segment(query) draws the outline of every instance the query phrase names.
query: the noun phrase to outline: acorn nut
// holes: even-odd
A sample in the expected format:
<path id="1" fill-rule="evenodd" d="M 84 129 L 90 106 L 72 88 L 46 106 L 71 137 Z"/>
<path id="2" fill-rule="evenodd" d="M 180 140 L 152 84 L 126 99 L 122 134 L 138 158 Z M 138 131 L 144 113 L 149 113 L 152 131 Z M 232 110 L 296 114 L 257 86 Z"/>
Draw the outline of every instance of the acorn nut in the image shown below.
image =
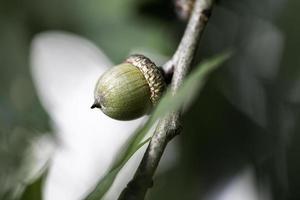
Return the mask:
<path id="1" fill-rule="evenodd" d="M 142 116 L 148 113 L 154 105 L 156 105 L 161 97 L 166 86 L 165 80 L 159 68 L 148 58 L 142 55 L 132 55 L 126 59 L 123 63 L 112 68 L 103 74 L 98 80 L 94 92 L 95 101 L 91 108 L 100 108 L 103 112 L 103 113 L 112 118 L 119 120 L 131 120 Z"/>

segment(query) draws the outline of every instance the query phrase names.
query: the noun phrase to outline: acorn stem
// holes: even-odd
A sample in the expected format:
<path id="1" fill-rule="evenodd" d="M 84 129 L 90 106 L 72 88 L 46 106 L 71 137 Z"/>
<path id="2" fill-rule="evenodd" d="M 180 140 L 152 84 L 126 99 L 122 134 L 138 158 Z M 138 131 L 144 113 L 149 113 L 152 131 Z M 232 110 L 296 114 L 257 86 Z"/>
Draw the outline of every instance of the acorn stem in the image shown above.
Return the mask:
<path id="1" fill-rule="evenodd" d="M 164 78 L 167 85 L 169 85 L 171 82 L 173 75 L 174 71 L 174 67 L 171 67 L 167 68 L 163 66 L 164 67 L 161 67 L 159 68 Z"/>

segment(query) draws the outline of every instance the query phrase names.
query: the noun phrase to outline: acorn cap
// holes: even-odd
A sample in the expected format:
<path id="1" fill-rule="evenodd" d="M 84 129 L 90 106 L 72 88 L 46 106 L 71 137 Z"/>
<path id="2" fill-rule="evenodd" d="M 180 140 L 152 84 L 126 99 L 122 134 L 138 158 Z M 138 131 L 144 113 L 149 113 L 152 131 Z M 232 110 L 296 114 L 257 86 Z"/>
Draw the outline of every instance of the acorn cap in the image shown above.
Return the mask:
<path id="1" fill-rule="evenodd" d="M 165 81 L 162 73 L 158 67 L 148 58 L 142 55 L 136 54 L 137 55 L 132 55 L 128 57 L 125 61 L 125 63 L 129 63 L 137 67 L 141 71 L 145 78 L 149 86 L 151 95 L 150 94 L 150 99 L 153 105 L 156 105 L 161 97 L 166 86 L 166 82 Z"/>

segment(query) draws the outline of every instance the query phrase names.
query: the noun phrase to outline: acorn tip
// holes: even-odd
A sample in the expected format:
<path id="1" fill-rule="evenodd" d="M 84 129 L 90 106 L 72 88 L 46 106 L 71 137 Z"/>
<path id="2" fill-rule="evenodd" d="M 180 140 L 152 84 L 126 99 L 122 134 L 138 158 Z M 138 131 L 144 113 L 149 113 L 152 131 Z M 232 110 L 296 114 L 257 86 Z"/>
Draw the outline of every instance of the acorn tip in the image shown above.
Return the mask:
<path id="1" fill-rule="evenodd" d="M 92 109 L 97 108 L 101 108 L 101 105 L 95 102 L 96 103 L 92 103 L 94 104 L 90 107 Z"/>

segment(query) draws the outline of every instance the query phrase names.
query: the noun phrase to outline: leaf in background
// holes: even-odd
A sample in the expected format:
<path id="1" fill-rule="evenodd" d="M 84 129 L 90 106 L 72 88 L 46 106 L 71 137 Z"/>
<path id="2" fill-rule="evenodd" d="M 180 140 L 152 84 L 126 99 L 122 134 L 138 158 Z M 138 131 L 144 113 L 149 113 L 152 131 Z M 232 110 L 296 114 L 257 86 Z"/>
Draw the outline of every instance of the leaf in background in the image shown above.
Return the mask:
<path id="1" fill-rule="evenodd" d="M 117 161 L 105 176 L 103 177 L 94 190 L 94 191 L 87 196 L 86 200 L 98 200 L 102 198 L 109 189 L 113 183 L 118 173 L 126 163 L 137 150 L 150 140 L 150 138 L 147 139 L 139 144 L 139 145 L 132 148 L 134 146 L 129 146 L 121 160 L 117 160 Z"/>
<path id="2" fill-rule="evenodd" d="M 115 161 L 111 168 L 105 176 L 99 181 L 97 185 L 91 193 L 87 196 L 85 200 L 98 200 L 102 198 L 109 189 L 113 183 L 118 173 L 135 152 L 146 143 L 151 139 L 149 138 L 142 142 L 142 140 L 150 130 L 151 128 L 159 118 L 165 115 L 169 112 L 179 109 L 183 104 L 190 104 L 190 102 L 195 96 L 199 94 L 199 89 L 201 89 L 205 83 L 210 73 L 215 70 L 219 66 L 226 60 L 230 57 L 231 53 L 225 53 L 208 60 L 200 64 L 186 79 L 181 87 L 173 97 L 171 90 L 166 92 L 166 93 L 152 114 L 143 127 L 139 128 L 131 139 L 126 143 L 128 144 L 125 150 L 122 149 L 119 157 Z"/>
<path id="3" fill-rule="evenodd" d="M 33 182 L 26 187 L 24 191 L 20 200 L 42 200 L 43 198 L 42 192 L 43 190 L 43 185 L 45 181 L 47 173 L 47 169 L 42 175 Z"/>
<path id="4" fill-rule="evenodd" d="M 194 97 L 200 93 L 199 89 L 203 87 L 210 73 L 216 69 L 226 60 L 230 57 L 231 53 L 224 53 L 198 65 L 198 66 L 186 79 L 182 85 L 174 96 L 172 94 L 169 90 L 162 99 L 152 115 L 154 122 L 158 118 L 162 116 L 171 111 L 173 111 L 179 108 L 184 104 L 189 104 Z"/>

